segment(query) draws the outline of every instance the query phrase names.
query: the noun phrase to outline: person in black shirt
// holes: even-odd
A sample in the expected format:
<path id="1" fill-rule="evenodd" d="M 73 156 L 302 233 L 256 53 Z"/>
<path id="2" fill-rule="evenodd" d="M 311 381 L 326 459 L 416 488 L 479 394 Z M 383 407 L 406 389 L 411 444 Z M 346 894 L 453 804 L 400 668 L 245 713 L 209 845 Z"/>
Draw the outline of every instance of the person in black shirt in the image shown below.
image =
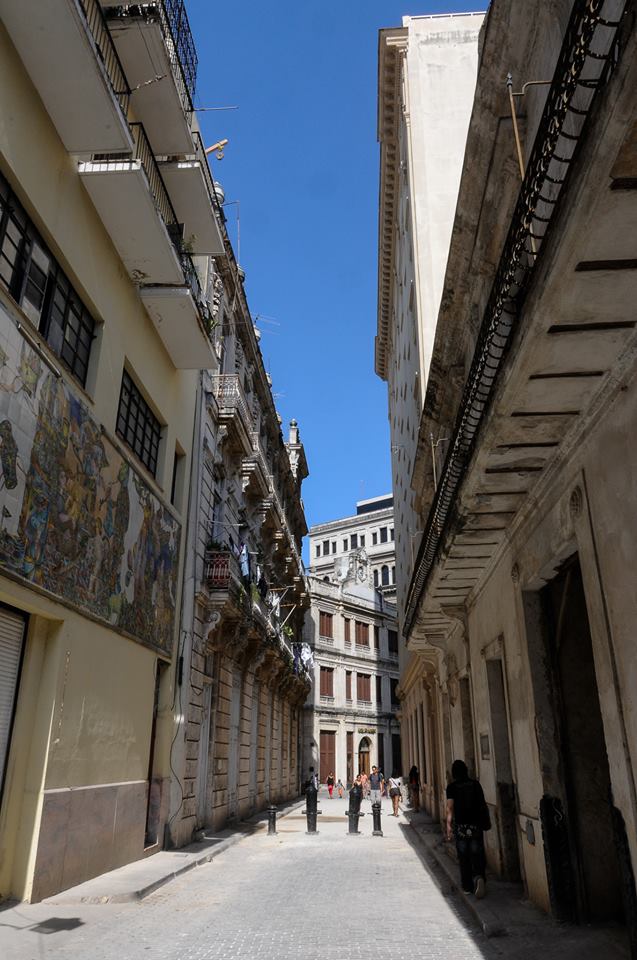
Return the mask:
<path id="1" fill-rule="evenodd" d="M 447 807 L 447 840 L 455 839 L 460 869 L 462 889 L 466 892 L 473 892 L 478 899 L 485 895 L 485 859 L 483 829 L 489 829 L 488 812 L 481 785 L 478 781 L 469 778 L 467 766 L 462 760 L 456 760 L 452 765 L 452 782 L 446 787 Z"/>

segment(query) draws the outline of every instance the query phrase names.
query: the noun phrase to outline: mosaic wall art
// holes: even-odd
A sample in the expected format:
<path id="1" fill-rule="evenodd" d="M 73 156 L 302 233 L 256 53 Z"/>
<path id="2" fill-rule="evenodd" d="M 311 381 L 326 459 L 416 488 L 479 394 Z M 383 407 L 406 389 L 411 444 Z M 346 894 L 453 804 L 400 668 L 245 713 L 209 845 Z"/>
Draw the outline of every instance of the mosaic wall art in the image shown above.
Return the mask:
<path id="1" fill-rule="evenodd" d="M 180 527 L 129 463 L 124 459 L 95 422 L 85 404 L 56 376 L 25 341 L 0 306 L 0 566 L 87 611 L 120 630 L 169 654 L 172 647 Z"/>

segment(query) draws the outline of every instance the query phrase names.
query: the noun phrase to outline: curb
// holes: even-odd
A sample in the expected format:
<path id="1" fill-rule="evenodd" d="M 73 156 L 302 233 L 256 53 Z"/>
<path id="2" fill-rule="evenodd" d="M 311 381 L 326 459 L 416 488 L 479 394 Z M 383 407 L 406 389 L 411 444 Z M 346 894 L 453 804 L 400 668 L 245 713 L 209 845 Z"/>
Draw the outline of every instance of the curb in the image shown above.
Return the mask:
<path id="1" fill-rule="evenodd" d="M 436 849 L 437 840 L 429 843 L 413 822 L 409 820 L 409 824 L 419 843 L 427 853 L 431 855 L 444 873 L 446 878 L 450 883 L 454 891 L 458 893 L 466 906 L 477 921 L 482 931 L 487 938 L 506 936 L 508 931 L 499 916 L 482 900 L 478 901 L 471 895 L 462 890 L 448 857 Z"/>
<path id="2" fill-rule="evenodd" d="M 247 837 L 266 830 L 267 826 L 267 809 L 242 822 L 243 829 L 237 830 L 219 840 L 213 847 L 198 854 L 192 854 L 192 859 L 180 866 L 176 866 L 154 880 L 136 889 L 118 893 L 99 895 L 76 895 L 64 896 L 70 891 L 61 891 L 57 894 L 44 899 L 43 903 L 60 905 L 85 904 L 95 905 L 106 904 L 120 904 L 140 901 L 165 885 L 195 868 L 210 862 L 228 849 Z M 284 818 L 305 802 L 300 798 L 277 809 L 277 818 Z M 160 852 L 188 857 L 188 853 L 177 848 Z M 123 868 L 137 866 L 153 860 L 151 859 L 134 861 Z"/>

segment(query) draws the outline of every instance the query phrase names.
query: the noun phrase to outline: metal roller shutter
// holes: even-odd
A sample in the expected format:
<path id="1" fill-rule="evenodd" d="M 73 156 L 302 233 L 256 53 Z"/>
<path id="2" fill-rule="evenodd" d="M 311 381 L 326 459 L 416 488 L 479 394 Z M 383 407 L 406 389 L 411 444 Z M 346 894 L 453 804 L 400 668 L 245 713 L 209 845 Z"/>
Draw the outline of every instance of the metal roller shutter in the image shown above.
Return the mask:
<path id="1" fill-rule="evenodd" d="M 1 797 L 8 755 L 15 702 L 26 622 L 26 618 L 18 612 L 0 606 L 0 795 Z"/>

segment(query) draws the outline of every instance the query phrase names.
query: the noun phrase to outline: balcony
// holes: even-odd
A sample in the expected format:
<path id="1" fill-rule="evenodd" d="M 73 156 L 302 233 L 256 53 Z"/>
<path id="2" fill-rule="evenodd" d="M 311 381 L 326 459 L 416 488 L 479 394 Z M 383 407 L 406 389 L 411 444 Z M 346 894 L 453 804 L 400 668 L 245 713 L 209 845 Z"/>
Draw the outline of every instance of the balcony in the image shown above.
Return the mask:
<path id="1" fill-rule="evenodd" d="M 220 256 L 224 254 L 224 246 L 220 222 L 221 214 L 203 144 L 197 131 L 194 135 L 195 143 L 195 154 L 187 159 L 175 161 L 171 160 L 160 162 L 159 167 L 177 215 L 179 222 L 183 224 L 183 233 L 193 253 L 205 255 Z"/>
<path id="2" fill-rule="evenodd" d="M 220 424 L 227 426 L 230 440 L 240 446 L 246 455 L 250 455 L 253 450 L 252 436 L 254 432 L 254 426 L 246 397 L 238 375 L 217 375 L 212 378 L 213 384 L 213 392 L 218 404 Z"/>
<path id="3" fill-rule="evenodd" d="M 196 53 L 183 0 L 157 0 L 151 3 L 125 4 L 107 7 L 106 14 L 113 40 L 131 87 L 131 108 L 144 125 L 155 153 L 162 155 L 190 155 L 193 151 L 191 124 L 197 65 Z"/>
<path id="4" fill-rule="evenodd" d="M 106 154 L 94 155 L 91 160 L 79 163 L 79 173 L 90 196 L 131 278 L 138 283 L 183 285 L 184 277 L 180 257 L 175 246 L 179 231 L 177 219 L 142 124 L 134 123 L 129 126 L 133 140 L 132 154 L 127 156 Z"/>
<path id="5" fill-rule="evenodd" d="M 132 145 L 127 116 L 130 93 L 125 74 L 107 28 L 98 0 L 0 0 L 0 16 L 48 113 L 69 153 L 89 155 L 104 152 L 130 151 Z"/>
<path id="6" fill-rule="evenodd" d="M 242 475 L 246 493 L 251 492 L 265 499 L 269 497 L 270 490 L 267 457 L 261 444 L 258 432 L 251 432 L 252 451 L 242 460 Z"/>
<path id="7" fill-rule="evenodd" d="M 140 296 L 176 369 L 209 369 L 215 362 L 214 350 L 209 335 L 209 315 L 207 306 L 203 302 L 203 297 L 196 271 L 189 254 L 182 254 L 182 268 L 186 282 L 185 286 L 147 285 L 140 287 Z"/>

